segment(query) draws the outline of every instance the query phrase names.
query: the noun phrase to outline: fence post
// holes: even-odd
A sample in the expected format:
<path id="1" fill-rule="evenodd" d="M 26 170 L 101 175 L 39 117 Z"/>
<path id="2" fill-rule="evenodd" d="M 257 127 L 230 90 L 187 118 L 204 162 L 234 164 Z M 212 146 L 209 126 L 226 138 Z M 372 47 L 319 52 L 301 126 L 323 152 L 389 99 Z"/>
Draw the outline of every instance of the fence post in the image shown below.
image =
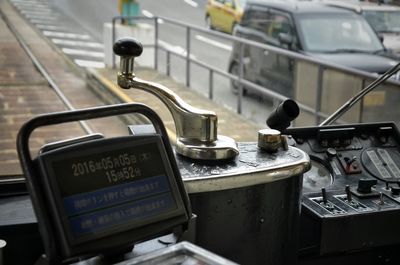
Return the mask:
<path id="1" fill-rule="evenodd" d="M 359 121 L 357 122 L 361 123 L 363 122 L 364 106 L 364 100 L 360 100 L 360 104 Z M 362 80 L 360 91 L 366 87 L 366 80 L 364 77 Z"/>
<path id="2" fill-rule="evenodd" d="M 112 33 L 111 46 L 112 48 L 115 42 L 115 36 L 116 38 L 115 29 L 115 23 L 116 17 L 113 17 L 112 22 Z M 116 59 L 114 52 L 112 52 L 112 69 L 115 69 L 116 67 L 115 63 Z"/>
<path id="3" fill-rule="evenodd" d="M 170 76 L 170 53 L 167 49 L 166 54 L 166 75 L 169 76 Z"/>
<path id="4" fill-rule="evenodd" d="M 237 113 L 240 114 L 242 113 L 242 105 L 243 89 L 242 78 L 243 80 L 244 70 L 243 58 L 244 52 L 244 45 L 241 41 L 240 43 L 239 58 L 239 74 L 238 79 L 239 77 L 238 88 L 238 94 L 237 109 Z"/>
<path id="5" fill-rule="evenodd" d="M 210 69 L 209 72 L 209 99 L 213 99 L 213 79 L 214 73 L 212 69 Z"/>
<path id="6" fill-rule="evenodd" d="M 186 86 L 189 87 L 190 87 L 190 55 L 191 51 L 190 50 L 190 37 L 191 31 L 189 26 L 187 26 L 186 29 L 186 52 L 187 50 L 186 59 Z"/>
<path id="7" fill-rule="evenodd" d="M 159 34 L 158 21 L 158 17 L 155 17 L 154 19 L 155 33 L 154 38 L 155 36 L 154 45 L 154 66 L 155 70 L 158 70 L 158 38 Z"/>
<path id="8" fill-rule="evenodd" d="M 315 112 L 316 117 L 315 118 L 315 122 L 317 126 L 320 122 L 321 104 L 322 99 L 322 95 L 323 77 L 324 67 L 320 65 L 318 65 L 317 87 L 316 103 Z"/>

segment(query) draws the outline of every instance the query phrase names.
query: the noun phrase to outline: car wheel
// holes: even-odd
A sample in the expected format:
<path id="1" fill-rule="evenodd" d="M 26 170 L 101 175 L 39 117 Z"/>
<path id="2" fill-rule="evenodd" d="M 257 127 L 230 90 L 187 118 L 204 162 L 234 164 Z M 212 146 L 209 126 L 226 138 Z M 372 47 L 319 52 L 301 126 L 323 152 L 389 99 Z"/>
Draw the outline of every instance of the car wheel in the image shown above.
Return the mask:
<path id="1" fill-rule="evenodd" d="M 239 86 L 239 82 L 234 80 L 231 80 L 231 91 L 236 95 L 238 94 Z M 239 64 L 235 63 L 230 67 L 230 71 L 229 71 L 232 75 L 239 76 Z M 247 94 L 247 90 L 243 87 L 243 95 L 245 95 Z"/>
<path id="2" fill-rule="evenodd" d="M 208 14 L 205 19 L 205 25 L 207 29 L 212 30 L 214 29 L 214 26 L 213 28 L 211 18 Z"/>

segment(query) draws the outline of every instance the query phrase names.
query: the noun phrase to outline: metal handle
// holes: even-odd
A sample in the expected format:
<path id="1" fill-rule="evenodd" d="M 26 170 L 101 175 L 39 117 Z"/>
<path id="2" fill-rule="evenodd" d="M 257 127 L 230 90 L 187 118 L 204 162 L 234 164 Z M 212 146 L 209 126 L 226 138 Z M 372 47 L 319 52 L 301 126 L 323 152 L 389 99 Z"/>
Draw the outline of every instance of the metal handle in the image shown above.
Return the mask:
<path id="1" fill-rule="evenodd" d="M 188 104 L 184 101 L 175 93 L 166 87 L 162 85 L 137 78 L 134 73 L 134 58 L 138 56 L 142 53 L 142 46 L 140 42 L 132 38 L 122 38 L 115 43 L 113 47 L 114 53 L 121 56 L 120 69 L 117 80 L 120 87 L 126 89 L 134 88 L 146 91 L 158 97 L 167 107 L 171 113 L 175 123 L 177 138 L 177 142 L 176 149 L 179 154 L 195 159 L 209 160 L 222 159 L 226 159 L 234 157 L 239 153 L 236 142 L 229 137 L 217 135 L 218 118 L 215 112 L 196 108 Z"/>

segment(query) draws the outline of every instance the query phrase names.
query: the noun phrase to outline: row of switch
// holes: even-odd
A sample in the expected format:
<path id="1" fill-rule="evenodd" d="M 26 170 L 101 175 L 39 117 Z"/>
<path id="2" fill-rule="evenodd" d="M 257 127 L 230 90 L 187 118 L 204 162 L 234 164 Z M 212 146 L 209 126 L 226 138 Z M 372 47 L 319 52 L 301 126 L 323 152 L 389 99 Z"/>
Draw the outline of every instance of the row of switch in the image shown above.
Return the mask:
<path id="1" fill-rule="evenodd" d="M 353 198 L 353 194 L 361 198 L 366 197 L 370 198 L 377 197 L 376 204 L 382 206 L 386 204 L 383 193 L 372 190 L 372 186 L 376 185 L 377 181 L 374 179 L 360 179 L 358 185 L 357 190 L 351 192 L 350 186 L 346 184 L 345 190 L 345 194 L 341 195 L 335 195 L 334 197 L 347 205 L 356 211 L 360 212 L 367 211 L 371 210 L 371 208 L 363 204 L 359 201 L 357 199 Z M 328 200 L 326 189 L 322 187 L 321 192 L 322 197 L 315 197 L 310 199 L 321 207 L 333 214 L 343 214 L 347 212 L 332 202 Z"/>

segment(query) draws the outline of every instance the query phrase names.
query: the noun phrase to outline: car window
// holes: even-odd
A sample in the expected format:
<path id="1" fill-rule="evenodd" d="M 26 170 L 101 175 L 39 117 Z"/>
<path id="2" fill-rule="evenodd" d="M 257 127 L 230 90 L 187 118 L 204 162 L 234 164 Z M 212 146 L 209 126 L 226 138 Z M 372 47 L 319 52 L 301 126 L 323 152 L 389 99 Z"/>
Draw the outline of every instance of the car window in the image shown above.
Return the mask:
<path id="1" fill-rule="evenodd" d="M 275 11 L 271 11 L 268 23 L 267 24 L 265 30 L 267 35 L 272 38 L 278 40 L 279 34 L 281 33 L 292 34 L 292 29 L 290 19 L 286 14 L 279 12 Z"/>
<path id="2" fill-rule="evenodd" d="M 250 28 L 255 29 L 253 30 L 263 31 L 267 26 L 269 22 L 269 13 L 267 8 L 259 7 L 251 7 L 246 14 L 245 18 L 243 19 L 243 23 Z"/>
<path id="3" fill-rule="evenodd" d="M 400 32 L 400 11 L 376 11 L 368 10 L 363 12 L 364 16 L 374 29 L 378 32 Z"/>
<path id="4" fill-rule="evenodd" d="M 382 50 L 383 48 L 382 44 L 376 34 L 364 19 L 356 15 L 337 15 L 317 14 L 319 15 L 304 16 L 299 19 L 299 29 L 302 33 L 304 45 L 304 49 L 308 51 L 321 52 L 333 52 L 343 50 L 354 50 L 373 51 Z"/>

